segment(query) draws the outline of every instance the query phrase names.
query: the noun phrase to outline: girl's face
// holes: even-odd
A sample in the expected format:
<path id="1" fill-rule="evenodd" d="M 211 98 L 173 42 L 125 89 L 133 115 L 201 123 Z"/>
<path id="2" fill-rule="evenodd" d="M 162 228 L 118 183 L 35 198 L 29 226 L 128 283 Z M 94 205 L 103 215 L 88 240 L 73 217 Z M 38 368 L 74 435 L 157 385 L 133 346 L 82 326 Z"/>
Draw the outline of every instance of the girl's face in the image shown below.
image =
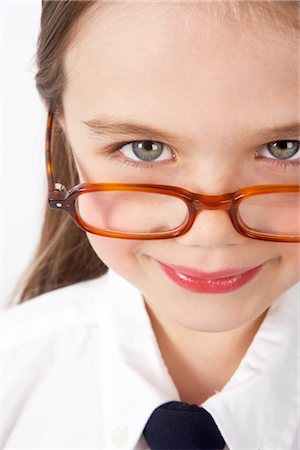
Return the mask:
<path id="1" fill-rule="evenodd" d="M 208 15 L 200 3 L 105 3 L 95 7 L 75 34 L 66 55 L 66 88 L 63 99 L 64 115 L 61 122 L 74 153 L 81 182 L 110 182 L 163 184 L 183 187 L 193 192 L 214 195 L 232 192 L 242 187 L 261 184 L 293 184 L 299 181 L 299 167 L 295 164 L 298 154 L 293 158 L 294 163 L 282 162 L 269 152 L 266 144 L 278 140 L 298 140 L 298 133 L 265 134 L 265 128 L 276 128 L 297 122 L 297 48 L 289 33 L 288 24 L 282 31 L 279 24 L 256 17 L 255 24 L 244 18 L 239 22 L 215 16 L 216 8 Z M 299 280 L 299 245 L 291 244 L 255 240 L 238 234 L 225 211 L 206 210 L 201 213 L 188 233 L 177 238 L 145 241 L 107 238 L 88 234 L 89 241 L 100 259 L 141 291 L 149 308 L 165 320 L 197 331 L 229 331 L 250 323 L 262 315 L 277 297 Z M 224 293 L 202 293 L 190 291 L 171 280 L 162 270 L 156 260 L 169 265 L 179 265 L 205 272 L 214 272 L 231 268 L 249 268 L 265 263 L 261 271 L 249 282 L 237 289 Z M 145 140 L 163 144 L 161 156 L 149 162 L 137 159 L 129 142 Z M 117 124 L 122 122 L 160 129 L 160 134 L 141 132 L 121 131 Z M 113 153 L 116 143 L 121 149 Z"/>

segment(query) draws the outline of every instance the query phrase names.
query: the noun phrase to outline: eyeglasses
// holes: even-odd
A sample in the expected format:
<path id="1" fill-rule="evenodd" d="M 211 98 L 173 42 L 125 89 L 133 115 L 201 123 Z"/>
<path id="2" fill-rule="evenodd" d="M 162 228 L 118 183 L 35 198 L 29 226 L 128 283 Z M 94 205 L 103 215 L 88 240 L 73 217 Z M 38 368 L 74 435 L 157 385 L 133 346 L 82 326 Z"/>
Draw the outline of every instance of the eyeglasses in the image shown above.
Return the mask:
<path id="1" fill-rule="evenodd" d="M 234 228 L 242 235 L 256 239 L 281 242 L 300 242 L 300 185 L 296 184 L 282 185 L 263 185 L 244 187 L 234 192 L 215 196 L 201 195 L 179 187 L 153 184 L 88 183 L 77 184 L 68 191 L 64 185 L 54 182 L 51 157 L 51 137 L 54 119 L 54 113 L 49 110 L 47 123 L 46 144 L 46 158 L 49 193 L 48 198 L 49 206 L 54 209 L 66 211 L 70 215 L 77 226 L 83 230 L 98 235 L 126 239 L 163 239 L 181 236 L 190 230 L 197 216 L 204 210 L 224 210 L 229 214 Z"/>

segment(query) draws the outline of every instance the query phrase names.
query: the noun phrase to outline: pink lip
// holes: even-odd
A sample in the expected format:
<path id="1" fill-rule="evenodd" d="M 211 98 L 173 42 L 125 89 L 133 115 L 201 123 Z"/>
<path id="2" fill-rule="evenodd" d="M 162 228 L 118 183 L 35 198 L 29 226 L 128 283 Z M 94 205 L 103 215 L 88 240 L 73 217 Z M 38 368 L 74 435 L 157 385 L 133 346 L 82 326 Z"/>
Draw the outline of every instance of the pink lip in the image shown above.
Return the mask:
<path id="1" fill-rule="evenodd" d="M 233 268 L 210 273 L 202 272 L 196 269 L 191 268 L 187 268 L 183 266 L 171 265 L 167 265 L 157 260 L 156 260 L 160 267 L 169 278 L 180 286 L 193 292 L 212 293 L 224 293 L 232 291 L 241 287 L 250 281 L 261 270 L 265 263 L 255 267 L 242 268 Z"/>

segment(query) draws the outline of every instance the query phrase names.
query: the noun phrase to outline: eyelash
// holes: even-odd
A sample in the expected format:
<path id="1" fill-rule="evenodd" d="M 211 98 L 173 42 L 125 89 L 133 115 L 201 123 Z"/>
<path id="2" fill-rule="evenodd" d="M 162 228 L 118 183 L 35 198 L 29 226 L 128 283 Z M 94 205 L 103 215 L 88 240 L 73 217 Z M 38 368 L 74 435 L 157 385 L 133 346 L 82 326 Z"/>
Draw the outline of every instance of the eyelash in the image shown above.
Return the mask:
<path id="1" fill-rule="evenodd" d="M 123 166 L 131 166 L 141 168 L 151 168 L 163 165 L 169 163 L 175 159 L 170 159 L 164 160 L 157 162 L 138 162 L 140 161 L 126 159 L 125 156 L 120 155 L 119 151 L 123 146 L 137 142 L 141 143 L 148 142 L 156 142 L 158 141 L 140 140 L 138 141 L 130 141 L 118 143 L 111 147 L 106 151 L 107 155 L 110 159 L 117 160 Z M 296 160 L 282 160 L 263 157 L 259 157 L 258 159 L 267 159 L 269 160 L 268 164 L 276 165 L 278 167 L 286 169 L 289 166 L 300 167 L 300 159 Z M 273 141 L 272 143 L 277 143 L 285 141 L 290 142 L 295 142 L 300 143 L 300 141 L 294 140 L 289 140 L 286 139 L 282 140 Z M 265 144 L 264 147 L 267 145 L 269 144 Z M 159 143 L 165 145 L 167 144 Z"/>

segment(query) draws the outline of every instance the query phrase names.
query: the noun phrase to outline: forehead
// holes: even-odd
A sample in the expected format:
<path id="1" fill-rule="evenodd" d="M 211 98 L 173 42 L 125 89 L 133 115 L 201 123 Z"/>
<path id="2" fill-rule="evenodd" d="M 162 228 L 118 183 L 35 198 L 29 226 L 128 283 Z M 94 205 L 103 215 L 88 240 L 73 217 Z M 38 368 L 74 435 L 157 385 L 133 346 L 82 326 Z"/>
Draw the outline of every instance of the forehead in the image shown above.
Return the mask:
<path id="1" fill-rule="evenodd" d="M 239 21 L 223 13 L 219 6 L 208 9 L 201 7 L 201 3 L 171 3 L 141 2 L 105 3 L 92 9 L 76 32 L 65 58 L 66 86 L 63 103 L 74 108 L 80 106 L 81 116 L 85 119 L 104 111 L 121 116 L 129 111 L 131 116 L 138 117 L 142 114 L 145 120 L 158 114 L 167 118 L 184 120 L 184 111 L 188 110 L 195 119 L 206 117 L 206 121 L 229 113 L 237 118 L 241 116 L 241 106 L 246 115 L 268 110 L 274 115 L 274 106 L 280 101 L 296 112 L 297 66 L 297 47 L 289 35 L 287 24 L 283 35 L 273 24 L 258 16 L 252 23 L 246 15 Z"/>

